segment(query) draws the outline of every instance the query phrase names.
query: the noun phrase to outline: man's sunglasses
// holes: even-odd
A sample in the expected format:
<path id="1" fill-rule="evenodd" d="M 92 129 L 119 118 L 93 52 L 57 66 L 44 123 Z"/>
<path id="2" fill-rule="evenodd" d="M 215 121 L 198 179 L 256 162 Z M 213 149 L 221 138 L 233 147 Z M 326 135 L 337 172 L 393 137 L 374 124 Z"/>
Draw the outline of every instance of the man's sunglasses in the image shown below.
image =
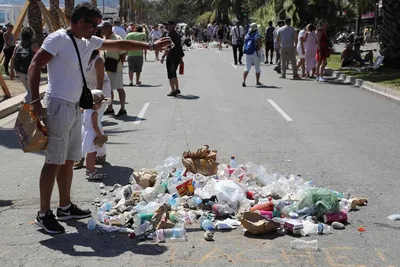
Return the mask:
<path id="1" fill-rule="evenodd" d="M 91 20 L 85 19 L 85 21 L 84 19 L 85 23 L 90 24 L 95 28 L 97 28 L 99 24 L 98 22 L 94 22 Z"/>

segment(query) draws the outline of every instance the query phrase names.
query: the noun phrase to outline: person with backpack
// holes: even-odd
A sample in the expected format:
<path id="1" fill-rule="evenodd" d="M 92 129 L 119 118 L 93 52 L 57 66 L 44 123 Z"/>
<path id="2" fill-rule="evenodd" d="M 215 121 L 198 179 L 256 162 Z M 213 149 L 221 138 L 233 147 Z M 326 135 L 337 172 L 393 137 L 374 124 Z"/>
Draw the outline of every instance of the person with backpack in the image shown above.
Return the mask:
<path id="1" fill-rule="evenodd" d="M 33 40 L 34 34 L 34 30 L 30 27 L 24 27 L 21 31 L 21 40 L 17 47 L 14 50 L 13 54 L 11 58 L 10 73 L 10 78 L 13 80 L 15 77 L 15 70 L 19 75 L 19 79 L 23 84 L 28 94 L 25 97 L 25 102 L 30 104 L 31 100 L 31 92 L 29 88 L 28 79 L 28 74 L 27 76 L 29 66 L 35 54 L 38 50 L 40 46 Z"/>
<path id="2" fill-rule="evenodd" d="M 261 41 L 261 37 L 258 31 L 258 27 L 256 23 L 252 23 L 248 32 L 245 37 L 244 48 L 244 54 L 246 54 L 246 60 L 245 69 L 243 75 L 243 81 L 242 86 L 246 88 L 246 79 L 251 68 L 254 63 L 256 73 L 256 83 L 258 86 L 263 84 L 259 81 L 261 70 L 260 71 L 261 52 L 262 46 Z"/>

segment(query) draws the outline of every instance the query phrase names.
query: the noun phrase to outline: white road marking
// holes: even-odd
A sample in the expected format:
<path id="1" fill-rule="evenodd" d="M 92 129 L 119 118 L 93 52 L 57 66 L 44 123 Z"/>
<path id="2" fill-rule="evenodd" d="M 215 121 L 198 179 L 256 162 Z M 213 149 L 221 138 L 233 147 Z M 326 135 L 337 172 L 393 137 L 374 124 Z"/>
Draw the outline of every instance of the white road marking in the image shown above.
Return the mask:
<path id="1" fill-rule="evenodd" d="M 220 53 L 220 51 L 218 50 L 216 50 L 216 53 Z"/>
<path id="2" fill-rule="evenodd" d="M 286 120 L 290 122 L 294 120 L 278 106 L 272 99 L 268 99 L 267 101 L 282 115 L 285 119 Z"/>
<path id="3" fill-rule="evenodd" d="M 237 68 L 237 66 L 232 63 L 230 64 L 235 68 Z"/>
<path id="4" fill-rule="evenodd" d="M 146 102 L 148 103 L 145 103 L 139 114 L 137 118 L 135 119 L 134 124 L 140 124 L 141 121 L 144 115 L 150 104 L 150 102 Z"/>

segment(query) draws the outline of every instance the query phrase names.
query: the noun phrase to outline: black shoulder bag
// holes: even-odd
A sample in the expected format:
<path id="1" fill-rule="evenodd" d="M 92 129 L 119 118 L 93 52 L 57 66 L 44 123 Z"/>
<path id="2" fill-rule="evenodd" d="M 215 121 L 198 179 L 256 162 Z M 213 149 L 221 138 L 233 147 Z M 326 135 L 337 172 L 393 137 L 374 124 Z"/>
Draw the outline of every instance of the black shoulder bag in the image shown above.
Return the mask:
<path id="1" fill-rule="evenodd" d="M 85 77 L 83 70 L 80 54 L 75 40 L 73 35 L 68 31 L 68 35 L 71 39 L 73 43 L 78 57 L 81 73 L 83 81 L 84 86 L 83 84 L 82 93 L 80 99 L 79 104 L 82 109 L 89 109 L 93 108 L 93 97 L 91 91 L 87 86 L 86 80 Z"/>
<path id="2" fill-rule="evenodd" d="M 106 71 L 116 73 L 118 69 L 118 65 L 120 60 L 120 57 L 118 60 L 110 57 L 107 57 L 105 51 L 104 53 L 104 64 Z"/>

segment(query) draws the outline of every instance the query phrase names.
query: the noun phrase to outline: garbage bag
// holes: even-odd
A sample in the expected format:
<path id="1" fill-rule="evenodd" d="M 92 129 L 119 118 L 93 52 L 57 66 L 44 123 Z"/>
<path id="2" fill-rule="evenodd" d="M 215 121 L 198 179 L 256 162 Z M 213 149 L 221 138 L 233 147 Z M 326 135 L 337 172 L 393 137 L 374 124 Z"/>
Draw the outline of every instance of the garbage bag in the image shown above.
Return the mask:
<path id="1" fill-rule="evenodd" d="M 209 150 L 209 145 L 205 145 L 199 149 L 195 152 L 186 151 L 183 154 L 182 162 L 185 168 L 194 174 L 199 173 L 203 175 L 208 176 L 217 174 L 218 163 L 216 162 L 216 158 L 217 150 Z"/>
<path id="2" fill-rule="evenodd" d="M 332 192 L 332 191 L 326 188 L 310 188 L 305 190 L 300 201 L 298 203 L 297 210 L 300 210 L 306 207 L 309 207 L 314 204 L 318 207 L 314 215 L 318 217 L 322 216 L 327 213 L 338 212 L 340 211 L 338 199 Z"/>
<path id="3" fill-rule="evenodd" d="M 216 196 L 219 202 L 224 202 L 233 205 L 245 198 L 245 194 L 243 190 L 238 184 L 231 180 L 223 180 L 218 182 L 215 186 L 215 188 Z"/>

